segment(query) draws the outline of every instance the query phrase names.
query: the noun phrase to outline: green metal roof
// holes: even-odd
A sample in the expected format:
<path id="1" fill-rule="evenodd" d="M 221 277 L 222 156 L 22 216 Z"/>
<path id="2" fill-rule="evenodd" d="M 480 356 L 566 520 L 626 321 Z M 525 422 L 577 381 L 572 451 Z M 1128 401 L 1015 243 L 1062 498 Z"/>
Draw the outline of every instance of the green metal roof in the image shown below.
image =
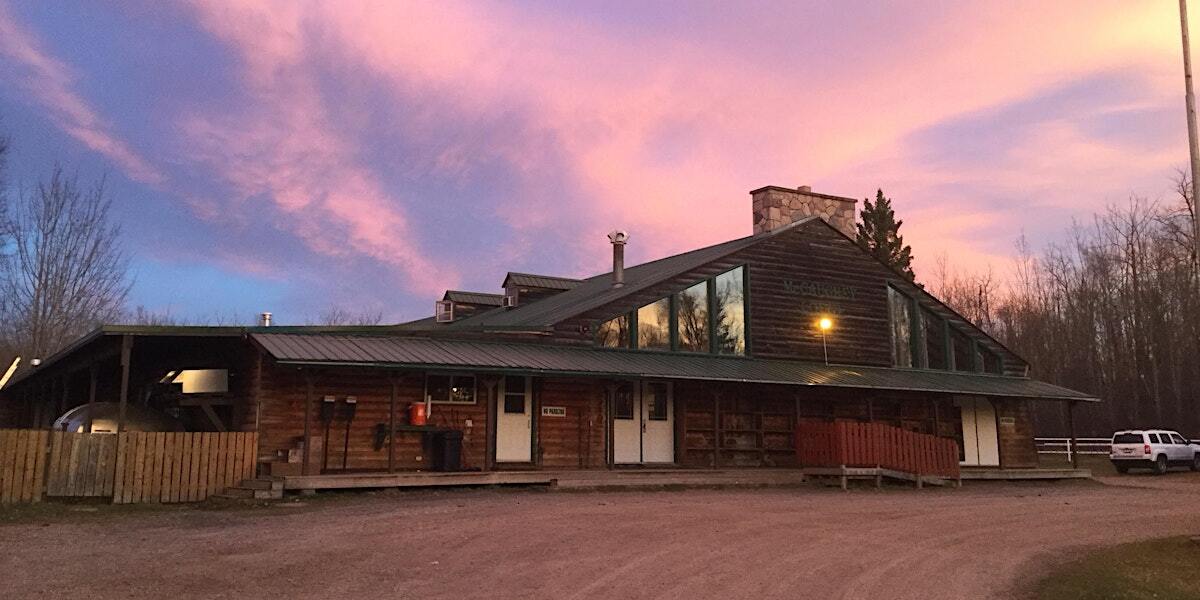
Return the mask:
<path id="1" fill-rule="evenodd" d="M 523 330 L 546 330 L 561 321 L 609 303 L 757 243 L 813 221 L 819 221 L 818 217 L 808 217 L 775 230 L 741 238 L 630 267 L 624 269 L 624 286 L 613 287 L 610 273 L 604 273 L 584 280 L 576 286 L 553 296 L 510 309 L 487 312 L 445 325 L 444 329 Z"/>
<path id="2" fill-rule="evenodd" d="M 568 290 L 578 286 L 583 280 L 571 278 L 524 273 L 514 272 L 508 272 L 501 286 L 506 288 L 510 285 L 562 290 Z"/>
<path id="3" fill-rule="evenodd" d="M 302 365 L 355 366 L 436 370 L 470 370 L 557 375 L 596 376 L 622 378 L 656 378 L 945 393 L 1061 400 L 1097 401 L 1094 396 L 1027 378 L 943 371 L 818 364 L 809 362 L 594 348 L 545 344 L 509 343 L 418 337 L 256 332 L 250 336 L 280 363 Z"/>
<path id="4" fill-rule="evenodd" d="M 503 295 L 479 292 L 454 290 L 447 290 L 442 299 L 458 303 L 498 307 L 502 306 L 503 300 Z"/>

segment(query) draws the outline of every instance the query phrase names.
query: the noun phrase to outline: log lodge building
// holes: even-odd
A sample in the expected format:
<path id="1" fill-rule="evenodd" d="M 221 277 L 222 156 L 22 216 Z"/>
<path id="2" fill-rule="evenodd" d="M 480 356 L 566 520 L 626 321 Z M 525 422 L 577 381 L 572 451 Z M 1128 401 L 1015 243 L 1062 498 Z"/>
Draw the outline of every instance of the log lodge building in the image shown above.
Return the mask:
<path id="1" fill-rule="evenodd" d="M 614 271 L 585 279 L 508 272 L 500 293 L 447 290 L 431 318 L 396 325 L 367 327 L 184 327 L 104 326 L 22 373 L 0 394 L 0 426 L 48 427 L 72 407 L 103 402 L 148 408 L 171 415 L 188 431 L 258 431 L 259 473 L 284 475 L 433 469 L 432 431 L 453 431 L 462 434 L 461 469 L 603 469 L 630 466 L 727 467 L 796 466 L 797 424 L 807 421 L 872 421 L 953 439 L 958 443 L 960 464 L 1015 469 L 1037 467 L 1030 403 L 1095 401 L 1088 395 L 1028 378 L 1027 362 L 921 288 L 859 248 L 854 241 L 855 199 L 771 186 L 752 191 L 753 235 L 631 267 L 623 266 L 624 233 L 613 233 Z M 427 424 L 411 423 L 414 403 L 428 408 Z"/>

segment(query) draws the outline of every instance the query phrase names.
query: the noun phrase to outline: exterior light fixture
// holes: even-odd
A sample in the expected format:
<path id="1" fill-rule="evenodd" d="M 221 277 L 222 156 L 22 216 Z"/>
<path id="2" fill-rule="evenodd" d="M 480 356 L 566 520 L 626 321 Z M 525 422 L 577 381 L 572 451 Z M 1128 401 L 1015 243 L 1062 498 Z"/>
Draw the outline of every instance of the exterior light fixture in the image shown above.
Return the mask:
<path id="1" fill-rule="evenodd" d="M 823 352 L 824 356 L 825 364 L 829 365 L 826 337 L 827 332 L 833 328 L 833 319 L 828 316 L 821 316 L 817 322 L 817 327 L 821 332 Z"/>

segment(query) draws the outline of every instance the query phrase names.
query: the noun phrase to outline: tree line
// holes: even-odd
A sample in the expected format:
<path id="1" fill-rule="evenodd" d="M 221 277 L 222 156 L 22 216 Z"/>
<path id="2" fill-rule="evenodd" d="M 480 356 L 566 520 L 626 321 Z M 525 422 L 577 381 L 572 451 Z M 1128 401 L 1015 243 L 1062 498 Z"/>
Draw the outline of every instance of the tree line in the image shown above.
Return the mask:
<path id="1" fill-rule="evenodd" d="M 1179 174 L 1174 196 L 1160 202 L 1134 196 L 1070 227 L 1066 242 L 1053 245 L 1034 253 L 1024 238 L 1018 239 L 1012 273 L 958 273 L 942 258 L 926 283 L 935 295 L 1030 362 L 1032 377 L 1097 395 L 1103 403 L 1079 407 L 1074 418 L 1080 436 L 1107 436 L 1117 429 L 1158 427 L 1178 429 L 1193 437 L 1200 434 L 1200 288 L 1196 273 L 1197 248 L 1193 226 L 1196 213 L 1188 179 Z M 1034 402 L 1035 422 L 1038 435 L 1067 435 L 1065 406 L 1055 402 Z M 863 214 L 879 228 L 895 227 L 889 202 L 883 214 Z"/>

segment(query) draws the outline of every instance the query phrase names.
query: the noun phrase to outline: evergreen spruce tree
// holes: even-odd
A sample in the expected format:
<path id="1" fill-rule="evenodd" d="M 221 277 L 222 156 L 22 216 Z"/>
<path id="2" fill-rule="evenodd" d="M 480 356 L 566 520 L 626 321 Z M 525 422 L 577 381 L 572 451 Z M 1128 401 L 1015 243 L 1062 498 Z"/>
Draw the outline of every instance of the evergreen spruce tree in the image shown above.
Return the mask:
<path id="1" fill-rule="evenodd" d="M 910 246 L 905 245 L 899 231 L 903 221 L 897 220 L 889 198 L 885 197 L 881 189 L 877 193 L 875 202 L 865 199 L 860 215 L 860 221 L 857 225 L 856 241 L 862 248 L 880 260 L 904 274 L 910 280 L 915 280 L 915 275 L 911 269 L 912 255 Z"/>

